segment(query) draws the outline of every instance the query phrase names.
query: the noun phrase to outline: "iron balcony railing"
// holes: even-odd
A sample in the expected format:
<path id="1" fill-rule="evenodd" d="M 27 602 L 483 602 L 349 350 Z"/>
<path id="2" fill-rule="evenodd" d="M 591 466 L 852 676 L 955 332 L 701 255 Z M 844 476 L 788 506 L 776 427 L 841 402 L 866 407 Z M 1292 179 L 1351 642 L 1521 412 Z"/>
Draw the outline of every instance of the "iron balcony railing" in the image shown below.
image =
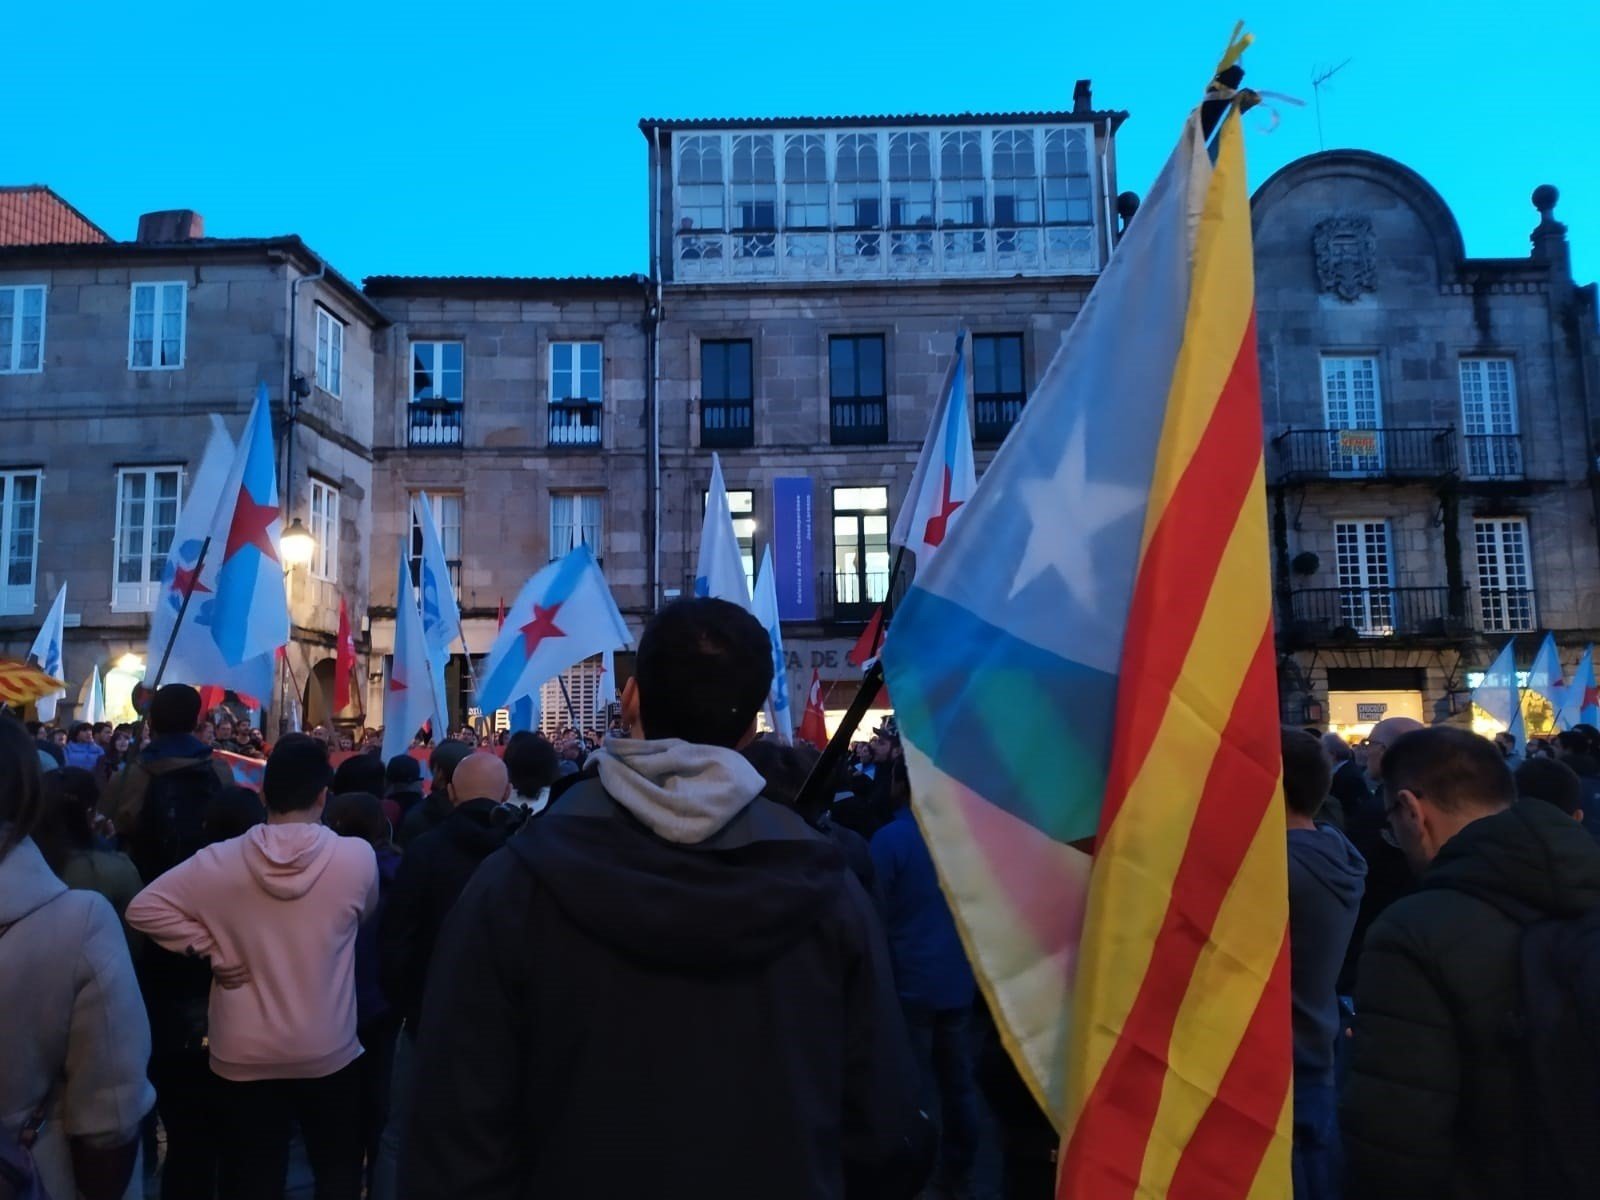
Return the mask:
<path id="1" fill-rule="evenodd" d="M 1021 415 L 1025 400 L 1023 396 L 980 396 L 976 397 L 975 440 L 981 444 L 997 444 L 1003 441 Z"/>
<path id="2" fill-rule="evenodd" d="M 549 445 L 553 448 L 584 447 L 599 447 L 602 443 L 602 405 L 599 401 L 572 399 L 551 402 L 549 408 Z"/>
<path id="3" fill-rule="evenodd" d="M 1537 610 L 1534 590 L 1524 588 L 1480 588 L 1476 591 L 1476 599 L 1478 628 L 1487 633 L 1503 633 L 1528 632 L 1537 629 Z"/>
<path id="4" fill-rule="evenodd" d="M 753 432 L 753 404 L 752 400 L 730 401 L 703 399 L 701 403 L 701 447 L 718 449 L 751 447 L 754 443 Z"/>
<path id="5" fill-rule="evenodd" d="M 1337 428 L 1288 430 L 1274 438 L 1278 479 L 1285 481 L 1311 479 L 1430 479 L 1450 475 L 1457 470 L 1455 431 L 1450 428 L 1414 428 L 1356 429 Z"/>
<path id="6" fill-rule="evenodd" d="M 420 447 L 459 446 L 462 440 L 462 404 L 445 401 L 414 401 L 408 407 L 408 446 Z"/>
<path id="7" fill-rule="evenodd" d="M 1302 589 L 1289 593 L 1287 634 L 1294 642 L 1307 642 L 1406 637 L 1454 637 L 1466 631 L 1463 597 L 1447 587 L 1434 587 L 1357 587 Z"/>
<path id="8" fill-rule="evenodd" d="M 1465 454 L 1465 475 L 1471 479 L 1521 479 L 1524 473 L 1520 436 L 1516 434 L 1468 434 L 1464 436 Z"/>
<path id="9" fill-rule="evenodd" d="M 831 440 L 833 444 L 869 444 L 882 443 L 888 440 L 886 398 L 856 399 L 835 399 L 831 403 Z"/>
<path id="10" fill-rule="evenodd" d="M 839 624 L 865 624 L 879 605 L 884 603 L 890 592 L 888 571 L 867 572 L 822 572 L 819 581 L 819 619 Z M 894 594 L 896 604 L 902 599 L 909 584 L 910 572 L 903 569 L 895 581 Z"/>

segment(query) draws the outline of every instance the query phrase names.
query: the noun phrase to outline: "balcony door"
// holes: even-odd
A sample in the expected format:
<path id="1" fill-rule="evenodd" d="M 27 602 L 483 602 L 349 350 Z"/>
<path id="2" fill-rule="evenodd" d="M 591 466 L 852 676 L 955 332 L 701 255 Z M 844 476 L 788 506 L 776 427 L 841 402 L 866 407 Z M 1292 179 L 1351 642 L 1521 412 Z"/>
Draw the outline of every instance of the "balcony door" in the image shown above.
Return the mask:
<path id="1" fill-rule="evenodd" d="M 1364 356 L 1322 356 L 1322 371 L 1324 411 L 1329 443 L 1328 447 L 1330 474 L 1347 476 L 1368 476 L 1381 474 L 1383 470 L 1382 406 L 1378 382 L 1377 359 Z"/>
<path id="2" fill-rule="evenodd" d="M 836 617 L 841 620 L 867 619 L 874 607 L 884 601 L 888 594 L 890 557 L 887 489 L 881 486 L 833 489 L 834 573 L 834 596 Z"/>
<path id="3" fill-rule="evenodd" d="M 1341 624 L 1364 636 L 1387 636 L 1394 633 L 1395 600 L 1390 563 L 1390 533 L 1387 521 L 1343 521 L 1335 523 L 1335 541 Z"/>
<path id="4" fill-rule="evenodd" d="M 1503 358 L 1473 358 L 1462 360 L 1459 365 L 1463 431 L 1467 454 L 1467 472 L 1470 478 L 1520 478 L 1523 472 L 1517 415 L 1517 408 L 1511 359 Z"/>
<path id="5" fill-rule="evenodd" d="M 1536 629 L 1534 599 L 1532 588 L 1527 520 L 1519 517 L 1483 518 L 1474 520 L 1474 542 L 1476 554 L 1481 628 L 1487 632 L 1521 632 Z"/>

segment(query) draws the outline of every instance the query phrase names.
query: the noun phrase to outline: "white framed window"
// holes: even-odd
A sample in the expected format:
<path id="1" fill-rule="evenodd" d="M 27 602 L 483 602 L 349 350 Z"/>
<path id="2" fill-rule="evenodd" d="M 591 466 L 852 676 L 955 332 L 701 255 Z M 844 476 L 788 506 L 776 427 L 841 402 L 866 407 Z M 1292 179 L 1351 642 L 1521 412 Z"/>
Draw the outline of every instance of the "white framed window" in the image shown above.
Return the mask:
<path id="1" fill-rule="evenodd" d="M 754 492 L 750 490 L 728 490 L 727 494 L 732 524 L 748 587 L 753 594 L 755 583 L 755 536 L 757 528 L 757 521 L 754 515 Z M 702 491 L 702 516 L 709 501 L 709 491 Z"/>
<path id="2" fill-rule="evenodd" d="M 552 493 L 550 512 L 550 556 L 552 560 L 563 557 L 581 543 L 587 543 L 599 559 L 603 556 L 602 535 L 602 494 L 597 492 L 572 492 L 568 493 Z"/>
<path id="3" fill-rule="evenodd" d="M 460 493 L 438 492 L 429 491 L 428 497 L 452 584 L 459 600 L 460 576 L 462 557 L 463 497 Z M 413 585 L 420 588 L 423 551 L 422 529 L 415 519 L 415 499 L 419 493 L 413 492 L 408 495 L 410 561 Z"/>
<path id="4" fill-rule="evenodd" d="M 1513 364 L 1509 358 L 1464 358 L 1459 365 L 1462 425 L 1466 448 L 1467 474 L 1475 478 L 1514 478 L 1523 475 Z"/>
<path id="5" fill-rule="evenodd" d="M 339 508 L 340 492 L 336 486 L 315 477 L 310 477 L 310 531 L 313 538 L 314 546 L 310 569 L 314 577 L 326 580 L 334 580 L 338 578 L 340 517 Z"/>
<path id="6" fill-rule="evenodd" d="M 134 370 L 180 369 L 184 363 L 186 331 L 186 282 L 136 282 L 131 285 L 129 367 Z"/>
<path id="7" fill-rule="evenodd" d="M 579 401 L 598 403 L 602 401 L 603 369 L 602 343 L 595 341 L 579 342 L 552 342 L 550 348 L 550 371 L 549 394 L 552 403 Z"/>
<path id="8" fill-rule="evenodd" d="M 175 465 L 123 468 L 118 471 L 115 543 L 116 555 L 112 608 L 121 611 L 152 611 L 160 595 L 162 576 L 173 538 L 181 504 L 183 467 Z"/>
<path id="9" fill-rule="evenodd" d="M 1535 609 L 1532 585 L 1527 520 L 1521 517 L 1474 519 L 1474 533 L 1481 626 L 1488 632 L 1510 632 L 1529 631 L 1535 628 Z"/>
<path id="10" fill-rule="evenodd" d="M 0 554 L 3 558 L 4 575 L 0 582 L 0 613 L 12 615 L 31 613 L 34 609 L 34 599 L 39 521 L 39 505 L 42 477 L 38 470 L 0 471 Z"/>
<path id="11" fill-rule="evenodd" d="M 0 286 L 0 373 L 30 373 L 43 371 L 46 301 L 46 288 L 42 285 Z"/>
<path id="12" fill-rule="evenodd" d="M 340 397 L 341 393 L 344 323 L 329 311 L 318 306 L 316 310 L 317 320 L 316 377 L 317 385 L 332 396 Z"/>
<path id="13" fill-rule="evenodd" d="M 1390 561 L 1390 534 L 1387 520 L 1371 521 L 1337 521 L 1334 527 L 1341 624 L 1365 636 L 1385 636 L 1394 633 L 1394 599 Z"/>
<path id="14" fill-rule="evenodd" d="M 1383 463 L 1382 410 L 1376 358 L 1368 356 L 1342 356 L 1324 355 L 1321 361 L 1325 420 L 1329 441 L 1330 470 L 1332 474 L 1365 475 L 1381 473 Z M 1375 432 L 1372 442 L 1353 440 L 1344 435 L 1350 431 Z"/>

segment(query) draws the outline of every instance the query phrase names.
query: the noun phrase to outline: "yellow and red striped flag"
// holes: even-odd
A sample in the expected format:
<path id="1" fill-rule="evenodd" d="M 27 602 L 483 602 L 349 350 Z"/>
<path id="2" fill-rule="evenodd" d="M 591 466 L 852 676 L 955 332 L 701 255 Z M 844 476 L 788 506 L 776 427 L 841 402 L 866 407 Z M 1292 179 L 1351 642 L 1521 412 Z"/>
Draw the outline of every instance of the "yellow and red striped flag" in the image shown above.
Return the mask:
<path id="1" fill-rule="evenodd" d="M 1007 441 L 933 564 L 919 575 L 897 614 L 884 650 L 913 786 L 913 802 L 972 963 L 1008 1051 L 1064 1138 L 1057 1196 L 1088 1200 L 1166 1196 L 1282 1198 L 1290 1193 L 1291 1063 L 1286 855 L 1248 204 L 1238 96 L 1214 82 Z M 1235 35 L 1218 73 L 1233 65 L 1249 40 Z"/>
<path id="2" fill-rule="evenodd" d="M 32 664 L 0 659 L 0 702 L 19 707 L 66 688 L 65 684 Z"/>

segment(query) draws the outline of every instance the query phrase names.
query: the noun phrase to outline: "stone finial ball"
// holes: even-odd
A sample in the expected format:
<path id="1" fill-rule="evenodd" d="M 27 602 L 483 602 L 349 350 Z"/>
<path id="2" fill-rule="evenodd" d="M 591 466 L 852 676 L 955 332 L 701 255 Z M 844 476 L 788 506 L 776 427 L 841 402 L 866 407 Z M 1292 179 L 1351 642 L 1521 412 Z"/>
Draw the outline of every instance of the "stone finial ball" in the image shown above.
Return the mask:
<path id="1" fill-rule="evenodd" d="M 1559 191 L 1554 185 L 1542 184 L 1535 188 L 1531 198 L 1533 206 L 1541 213 L 1548 214 L 1555 206 L 1559 198 Z"/>

